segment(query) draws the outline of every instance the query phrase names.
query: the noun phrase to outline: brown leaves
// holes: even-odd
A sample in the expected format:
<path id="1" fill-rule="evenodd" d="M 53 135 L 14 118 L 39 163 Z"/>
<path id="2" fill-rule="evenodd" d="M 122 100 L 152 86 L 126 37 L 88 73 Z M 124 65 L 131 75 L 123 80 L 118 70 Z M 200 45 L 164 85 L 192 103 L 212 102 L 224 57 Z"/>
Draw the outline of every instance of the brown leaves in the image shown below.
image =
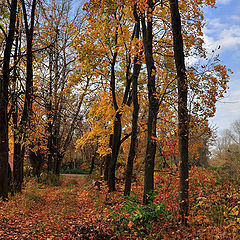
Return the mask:
<path id="1" fill-rule="evenodd" d="M 84 177 L 74 178 L 78 181 L 78 185 L 72 183 L 69 177 L 64 177 L 62 187 L 52 187 L 40 186 L 29 182 L 23 192 L 23 194 L 10 198 L 9 202 L 0 202 L 0 233 L 2 239 L 137 239 L 135 223 L 127 219 L 127 213 L 125 216 L 127 223 L 128 230 L 116 231 L 116 223 L 111 217 L 109 208 L 117 214 L 120 214 L 121 205 L 124 200 L 121 196 L 121 192 L 108 193 L 105 185 L 102 186 L 101 190 L 96 190 L 88 183 Z M 161 186 L 158 193 L 155 197 L 155 202 L 164 202 L 173 216 L 170 220 L 163 221 L 156 219 L 157 222 L 150 232 L 146 232 L 146 239 L 157 236 L 161 239 L 212 239 L 213 235 L 216 239 L 233 239 L 238 235 L 240 220 L 240 196 L 238 191 L 232 184 L 230 180 L 226 178 L 221 182 L 216 172 L 211 170 L 192 168 L 189 179 L 190 187 L 190 198 L 191 212 L 189 218 L 189 226 L 187 230 L 178 224 L 178 191 L 179 173 L 177 167 L 166 170 L 162 170 L 156 177 L 156 182 Z M 137 184 L 133 183 L 133 191 L 141 198 L 143 189 L 140 183 Z M 120 182 L 118 188 L 120 189 L 124 182 Z"/>

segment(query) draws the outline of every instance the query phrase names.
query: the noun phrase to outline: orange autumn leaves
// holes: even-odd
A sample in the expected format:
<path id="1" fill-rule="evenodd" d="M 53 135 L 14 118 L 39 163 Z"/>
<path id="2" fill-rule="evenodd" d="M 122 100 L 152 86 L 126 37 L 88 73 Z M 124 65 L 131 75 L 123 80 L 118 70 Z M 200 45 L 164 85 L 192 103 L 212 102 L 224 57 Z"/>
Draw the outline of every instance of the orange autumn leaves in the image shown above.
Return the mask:
<path id="1" fill-rule="evenodd" d="M 113 1 L 105 0 L 99 1 L 91 0 L 84 4 L 84 27 L 73 43 L 74 49 L 78 52 L 81 63 L 81 68 L 91 73 L 96 81 L 101 81 L 105 94 L 100 90 L 96 91 L 95 100 L 86 120 L 91 127 L 78 142 L 78 147 L 82 147 L 89 141 L 99 142 L 99 155 L 104 155 L 110 151 L 108 144 L 109 136 L 112 132 L 112 123 L 115 115 L 111 98 L 110 77 L 111 61 L 113 54 L 117 52 L 116 79 L 116 85 L 117 101 L 122 98 L 125 84 L 125 76 L 128 58 L 132 58 L 143 49 L 142 39 L 131 38 L 134 26 L 133 3 L 137 4 L 138 14 L 143 14 L 147 6 L 147 0 L 135 1 Z M 189 88 L 189 105 L 190 135 L 197 136 L 203 132 L 210 133 L 208 119 L 214 115 L 216 101 L 222 98 L 226 91 L 229 78 L 229 71 L 225 66 L 220 64 L 216 52 L 208 54 L 204 48 L 203 28 L 205 23 L 204 12 L 204 7 L 214 7 L 216 0 L 190 0 L 188 1 L 178 1 L 183 21 L 182 25 L 185 50 L 185 56 L 190 59 L 194 59 L 193 63 L 188 64 L 187 69 Z M 161 103 L 158 116 L 158 136 L 159 144 L 165 144 L 166 151 L 175 151 L 176 146 L 177 116 L 176 108 L 177 104 L 176 76 L 172 48 L 172 33 L 169 25 L 170 15 L 168 1 L 157 4 L 148 14 L 154 19 L 153 31 L 154 35 L 154 59 L 156 63 L 156 74 L 157 97 Z M 139 140 L 144 142 L 146 131 L 146 110 L 148 106 L 147 97 L 147 80 L 144 58 L 138 59 L 143 65 L 139 78 L 138 93 L 140 105 L 139 122 Z M 124 134 L 130 133 L 132 107 L 121 106 L 124 120 L 123 125 Z M 201 144 L 202 139 L 192 142 L 191 150 L 197 153 L 197 144 Z M 169 140 L 163 141 L 162 137 Z"/>

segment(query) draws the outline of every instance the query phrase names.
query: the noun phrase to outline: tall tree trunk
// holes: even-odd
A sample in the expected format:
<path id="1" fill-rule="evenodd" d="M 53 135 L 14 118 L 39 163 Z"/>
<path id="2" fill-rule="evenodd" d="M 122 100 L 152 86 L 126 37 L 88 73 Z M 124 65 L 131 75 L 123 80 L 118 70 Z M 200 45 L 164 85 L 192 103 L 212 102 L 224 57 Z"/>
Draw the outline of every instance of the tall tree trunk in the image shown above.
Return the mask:
<path id="1" fill-rule="evenodd" d="M 48 126 L 47 130 L 48 136 L 47 149 L 48 147 L 47 156 L 47 167 L 48 172 L 53 171 L 53 138 L 52 134 L 53 126 L 53 119 L 52 96 L 52 74 L 52 61 L 53 63 L 52 57 L 53 53 L 52 47 L 50 47 L 49 52 L 49 73 L 50 77 L 49 82 L 49 87 L 48 102 L 46 107 L 48 112 L 47 116 L 48 120 Z"/>
<path id="2" fill-rule="evenodd" d="M 133 166 L 133 162 L 135 157 L 136 150 L 137 134 L 139 105 L 138 100 L 138 78 L 141 68 L 141 64 L 138 64 L 138 59 L 139 55 L 136 55 L 134 59 L 134 63 L 132 79 L 132 84 L 133 104 L 132 125 L 132 131 L 130 147 L 127 164 L 126 174 L 125 185 L 124 194 L 125 196 L 130 195 L 132 179 Z M 140 27 L 140 20 L 137 13 L 136 9 L 136 5 L 135 5 L 133 10 L 136 23 L 136 27 L 135 38 L 139 39 Z"/>
<path id="3" fill-rule="evenodd" d="M 19 126 L 19 138 L 21 142 L 20 152 L 16 152 L 16 157 L 14 154 L 14 160 L 15 164 L 13 168 L 13 179 L 15 188 L 14 190 L 19 192 L 21 189 L 23 181 L 23 164 L 25 152 L 25 147 L 24 145 L 26 137 L 26 129 L 29 123 L 30 118 L 32 110 L 33 85 L 33 57 L 32 46 L 33 42 L 34 24 L 36 4 L 36 0 L 33 0 L 32 3 L 30 27 L 29 26 L 27 17 L 26 6 L 24 0 L 21 0 L 22 4 L 24 22 L 25 26 L 27 46 L 27 50 L 26 83 L 25 96 L 23 112 Z M 19 145 L 17 150 L 19 151 Z"/>
<path id="4" fill-rule="evenodd" d="M 155 2 L 152 0 L 148 0 L 147 3 L 148 3 L 147 16 L 142 16 L 141 19 L 142 27 L 143 39 L 145 58 L 147 68 L 148 80 L 148 95 L 149 105 L 148 120 L 147 141 L 147 145 L 145 159 L 144 189 L 143 202 L 146 205 L 149 201 L 149 197 L 148 199 L 149 194 L 153 191 L 154 187 L 154 169 L 156 149 L 156 140 L 153 138 L 156 138 L 156 128 L 158 109 L 159 107 L 158 100 L 156 97 L 156 92 L 155 79 L 156 69 L 153 57 L 153 30 L 152 13 L 154 9 Z M 145 18 L 147 20 L 147 24 L 146 22 Z"/>
<path id="5" fill-rule="evenodd" d="M 17 101 L 17 65 L 18 57 L 20 50 L 21 44 L 19 44 L 21 40 L 21 34 L 18 30 L 19 26 L 19 19 L 17 19 L 17 24 L 16 29 L 17 35 L 15 39 L 15 43 L 14 60 L 14 65 L 12 81 L 13 90 L 12 91 L 13 93 L 11 106 L 12 110 L 13 133 L 14 144 L 13 161 L 13 167 L 17 168 L 16 167 L 18 163 L 18 157 L 16 157 L 16 154 L 20 154 L 20 146 L 18 132 L 18 114 L 19 116 Z M 14 182 L 13 182 L 11 191 L 13 195 L 14 193 L 14 188 L 15 190 Z"/>
<path id="6" fill-rule="evenodd" d="M 109 163 L 108 172 L 108 186 L 109 192 L 114 191 L 115 191 L 115 174 L 116 164 L 118 156 L 120 145 L 122 127 L 121 126 L 121 114 L 119 111 L 119 109 L 116 98 L 115 86 L 116 82 L 115 73 L 115 67 L 117 56 L 117 51 L 115 51 L 113 57 L 111 65 L 111 76 L 110 89 L 111 89 L 113 105 L 115 110 L 115 114 L 113 130 L 112 143 L 112 150 L 111 159 Z M 117 45 L 118 36 L 116 31 L 115 41 L 115 45 Z"/>
<path id="7" fill-rule="evenodd" d="M 187 104 L 187 100 L 188 86 L 186 72 L 184 57 L 184 53 L 182 33 L 181 28 L 181 19 L 179 11 L 178 0 L 170 0 L 171 17 L 173 37 L 175 65 L 176 65 L 178 81 L 178 125 L 179 143 L 180 165 L 180 198 L 179 209 L 183 224 L 187 225 L 188 212 L 189 208 L 189 177 L 188 154 L 188 148 L 189 126 L 188 111 Z"/>
<path id="8" fill-rule="evenodd" d="M 121 143 L 122 125 L 121 120 L 122 114 L 119 110 L 119 108 L 117 102 L 115 88 L 116 81 L 115 76 L 115 67 L 118 51 L 114 52 L 114 53 L 111 65 L 111 80 L 110 84 L 111 88 L 113 104 L 115 110 L 115 114 L 113 131 L 112 152 L 111 159 L 109 163 L 108 176 L 108 184 L 109 192 L 114 191 L 115 191 L 115 176 L 116 164 L 119 153 L 119 151 L 122 141 Z M 130 88 L 132 80 L 132 78 L 129 78 L 130 67 L 131 65 L 131 59 L 129 55 L 128 59 L 128 63 L 126 69 L 126 85 L 124 94 L 122 102 L 122 106 L 127 104 L 129 105 L 131 104 L 130 97 Z M 117 31 L 118 33 L 118 26 L 116 30 L 115 42 L 115 46 L 117 46 L 118 36 Z M 134 30 L 132 38 L 132 40 L 134 35 L 135 29 Z"/>
<path id="9" fill-rule="evenodd" d="M 133 79 L 133 106 L 132 125 L 132 131 L 130 147 L 127 164 L 126 174 L 125 185 L 124 196 L 130 195 L 132 178 L 133 166 L 133 162 L 135 157 L 136 149 L 137 138 L 138 118 L 139 106 L 138 101 L 137 86 L 137 82 L 138 76 L 135 76 Z M 139 72 L 141 67 L 140 65 Z"/>
<path id="10" fill-rule="evenodd" d="M 107 181 L 108 181 L 109 163 L 110 165 L 111 157 L 111 153 L 110 153 L 106 155 L 105 158 L 104 174 L 104 180 Z M 111 134 L 109 138 L 109 146 L 112 150 L 112 139 L 113 135 Z"/>
<path id="11" fill-rule="evenodd" d="M 6 44 L 4 52 L 3 64 L 2 71 L 2 79 L 0 79 L 0 196 L 4 201 L 8 196 L 8 116 L 7 112 L 8 104 L 8 91 L 10 76 L 10 60 L 12 47 L 14 38 L 16 18 L 17 12 L 17 0 L 12 0 L 11 4 L 10 15 L 9 31 L 6 40 Z"/>
<path id="12" fill-rule="evenodd" d="M 118 156 L 121 143 L 121 134 L 122 130 L 121 121 L 121 115 L 118 111 L 115 116 L 113 133 L 112 144 L 112 156 L 111 160 L 109 164 L 108 177 L 108 184 L 109 192 L 114 191 L 115 191 L 115 174 L 116 164 Z"/>

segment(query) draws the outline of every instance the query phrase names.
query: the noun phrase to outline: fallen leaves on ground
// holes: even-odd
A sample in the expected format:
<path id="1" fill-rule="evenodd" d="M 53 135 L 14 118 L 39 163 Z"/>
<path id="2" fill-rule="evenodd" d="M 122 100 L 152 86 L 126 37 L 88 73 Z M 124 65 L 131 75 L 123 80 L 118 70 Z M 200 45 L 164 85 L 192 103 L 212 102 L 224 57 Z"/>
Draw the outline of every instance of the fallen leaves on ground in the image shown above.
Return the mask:
<path id="1" fill-rule="evenodd" d="M 239 186 L 231 182 L 229 178 L 219 176 L 216 171 L 196 168 L 191 169 L 189 181 L 190 185 L 190 206 L 189 227 L 184 227 L 179 223 L 178 206 L 178 190 L 179 174 L 177 168 L 163 170 L 155 175 L 157 193 L 156 191 L 154 202 L 156 210 L 163 211 L 165 217 L 151 218 L 154 209 L 150 209 L 150 216 L 141 205 L 143 189 L 141 182 L 133 183 L 133 192 L 130 196 L 136 196 L 135 200 L 127 200 L 123 196 L 124 181 L 119 181 L 117 186 L 118 192 L 108 193 L 106 184 L 102 182 L 100 189 L 95 187 L 91 179 L 84 177 L 75 178 L 64 176 L 62 185 L 55 187 L 46 186 L 33 180 L 27 182 L 22 193 L 10 198 L 8 202 L 0 202 L 0 239 L 98 239 L 189 239 L 240 239 L 240 197 Z"/>

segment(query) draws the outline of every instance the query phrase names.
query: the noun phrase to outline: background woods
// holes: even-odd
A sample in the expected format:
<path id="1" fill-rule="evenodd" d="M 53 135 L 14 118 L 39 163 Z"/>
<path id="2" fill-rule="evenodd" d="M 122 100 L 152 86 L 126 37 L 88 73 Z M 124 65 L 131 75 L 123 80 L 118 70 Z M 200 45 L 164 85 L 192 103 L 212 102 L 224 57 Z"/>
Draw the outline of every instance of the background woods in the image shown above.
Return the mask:
<path id="1" fill-rule="evenodd" d="M 236 226 L 239 222 L 239 208 L 235 205 L 237 197 L 233 184 L 231 206 L 224 202 L 216 211 L 218 215 L 215 220 L 212 215 L 207 216 L 205 212 L 206 205 L 213 207 L 208 200 L 208 195 L 214 202 L 218 197 L 212 188 L 216 187 L 219 194 L 226 190 L 221 184 L 220 176 L 229 173 L 234 177 L 234 181 L 226 180 L 231 184 L 239 179 L 239 121 L 234 122 L 231 130 L 226 130 L 221 137 L 217 137 L 215 129 L 210 126 L 209 119 L 214 116 L 216 109 L 216 102 L 224 97 L 229 79 L 230 70 L 220 62 L 218 54 L 214 51 L 208 52 L 204 45 L 203 27 L 205 23 L 204 14 L 205 9 L 215 7 L 215 0 L 183 1 L 179 0 L 154 1 L 150 0 L 132 1 L 90 0 L 82 2 L 71 0 L 56 0 L 52 1 L 34 0 L 0 1 L 0 65 L 1 69 L 0 82 L 0 197 L 7 201 L 10 191 L 15 197 L 20 193 L 25 194 L 28 189 L 29 179 L 37 179 L 38 183 L 30 181 L 32 187 L 54 181 L 61 183 L 60 173 L 88 173 L 94 181 L 93 192 L 98 193 L 106 199 L 100 204 L 111 205 L 112 212 L 107 214 L 107 219 L 128 236 L 142 237 L 148 235 L 154 238 L 153 230 L 162 224 L 168 233 L 166 220 L 182 228 L 204 223 L 213 226 L 217 224 Z M 76 183 L 78 190 L 70 188 L 71 201 L 76 201 L 74 207 L 87 191 L 79 187 L 78 182 L 90 188 L 88 182 L 78 179 Z M 126 214 L 127 222 L 123 227 L 120 223 L 122 215 L 114 215 L 118 211 Z M 43 192 L 39 192 L 41 201 L 48 201 Z M 56 198 L 64 193 L 57 193 L 55 188 L 51 196 Z M 89 193 L 89 202 L 97 199 Z M 224 220 L 227 210 L 232 217 Z M 208 181 L 208 189 L 204 188 L 204 181 Z M 121 209 L 119 202 L 123 202 L 125 207 Z M 122 191 L 126 197 L 119 196 Z M 237 233 L 233 228 L 231 234 Z M 102 208 L 101 213 L 106 214 Z M 154 222 L 158 223 L 150 227 Z M 107 234 L 113 234 L 110 230 Z"/>

